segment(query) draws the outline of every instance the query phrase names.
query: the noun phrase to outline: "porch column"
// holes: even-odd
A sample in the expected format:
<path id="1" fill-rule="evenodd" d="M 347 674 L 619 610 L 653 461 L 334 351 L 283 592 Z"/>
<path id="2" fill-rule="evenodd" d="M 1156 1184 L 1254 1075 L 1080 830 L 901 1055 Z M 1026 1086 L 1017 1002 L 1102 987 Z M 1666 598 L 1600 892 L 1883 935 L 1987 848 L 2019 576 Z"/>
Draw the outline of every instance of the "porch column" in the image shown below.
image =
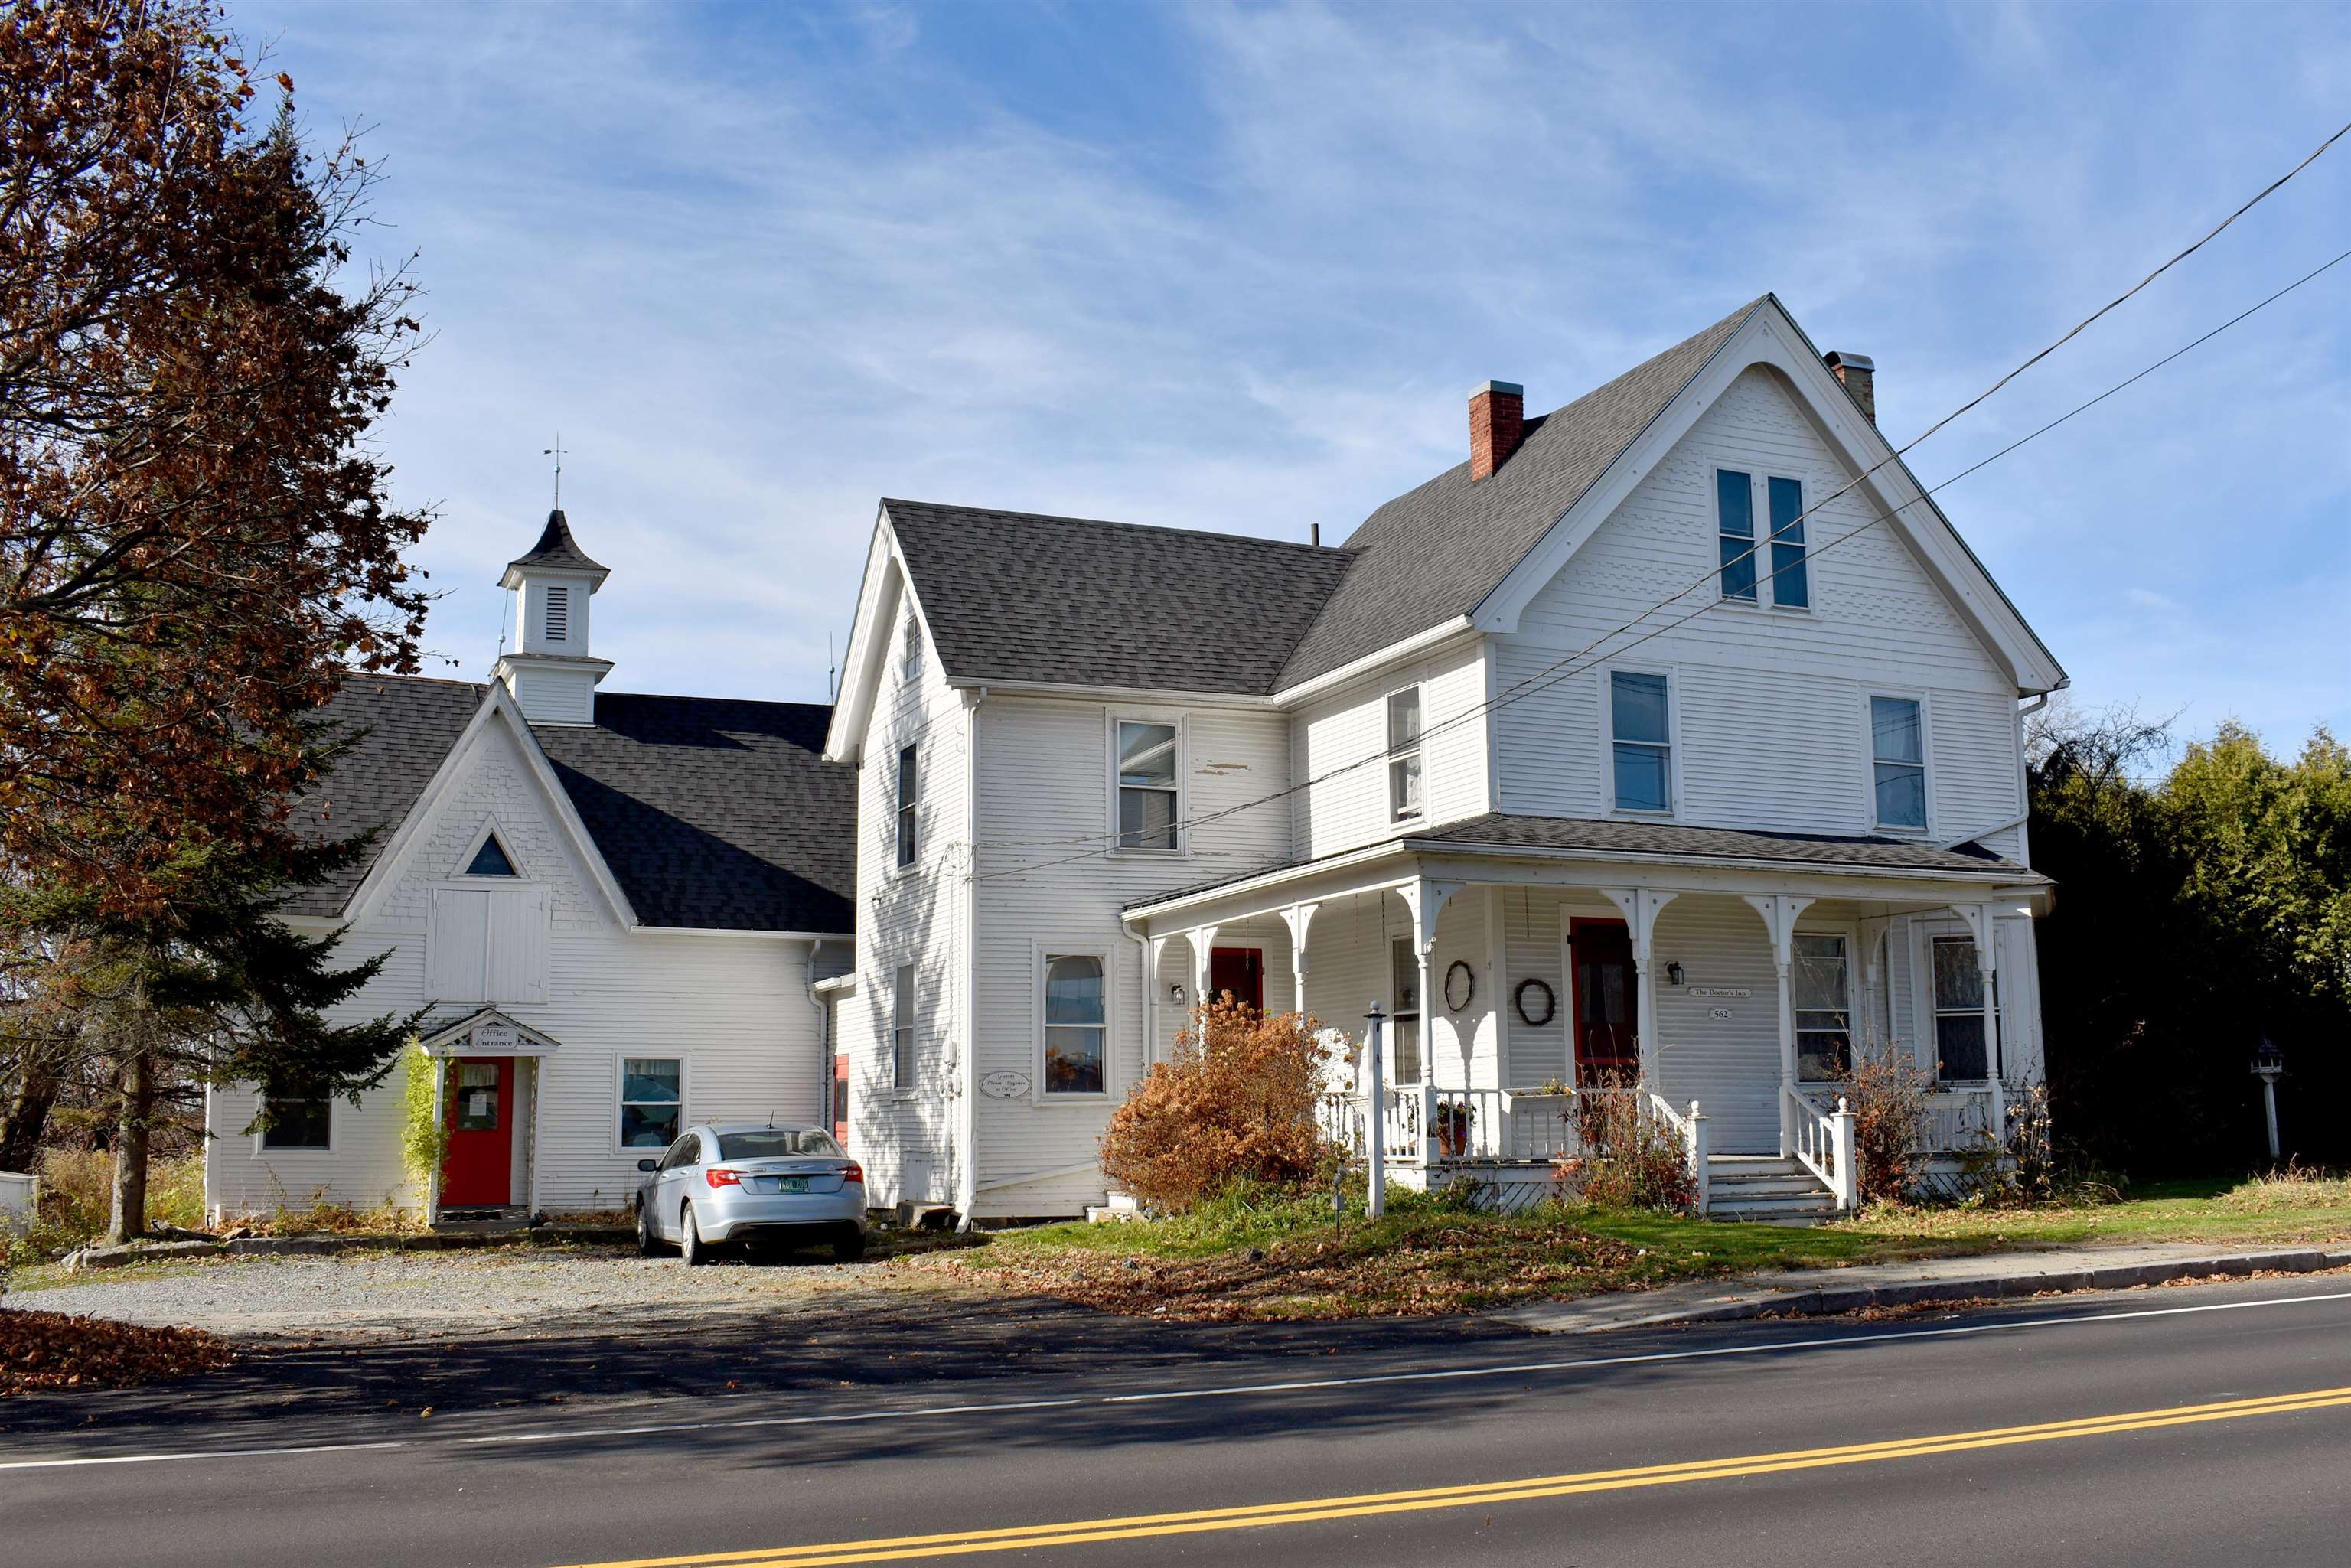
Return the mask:
<path id="1" fill-rule="evenodd" d="M 1991 1124 L 1990 1133 L 1996 1144 L 2005 1144 L 2005 1093 L 1997 991 L 1997 933 L 1994 905 L 1988 904 L 1952 905 L 1952 911 L 1967 924 L 1975 946 L 1981 990 L 1984 1034 Z"/>
<path id="2" fill-rule="evenodd" d="M 1290 965 L 1293 986 L 1293 1010 L 1302 1015 L 1306 1011 L 1304 986 L 1308 965 L 1307 946 L 1309 931 L 1314 915 L 1319 909 L 1319 902 L 1307 902 L 1285 907 L 1280 913 L 1290 936 Z"/>
<path id="3" fill-rule="evenodd" d="M 1886 1005 L 1887 1029 L 1882 1040 L 1877 1036 L 1878 998 L 1883 956 L 1889 939 L 1890 917 L 1882 915 L 1864 918 L 1859 924 L 1863 956 L 1863 981 L 1861 1001 L 1865 1028 L 1862 1044 L 1885 1044 L 1889 1050 L 1893 1034 L 1890 995 Z"/>
<path id="4" fill-rule="evenodd" d="M 427 1068 L 433 1072 L 432 1114 L 434 1127 L 445 1126 L 445 1110 L 444 1098 L 448 1063 L 447 1060 L 420 1047 L 425 1056 Z M 437 1225 L 442 1172 L 438 1169 L 428 1174 L 423 1197 L 424 1219 L 428 1227 Z"/>
<path id="5" fill-rule="evenodd" d="M 1419 1064 L 1422 1082 L 1433 1082 L 1433 1023 L 1437 998 L 1430 995 L 1431 960 L 1439 915 L 1445 904 L 1464 884 L 1419 877 L 1397 889 L 1406 904 L 1414 922 L 1413 946 L 1417 977 Z"/>
<path id="6" fill-rule="evenodd" d="M 1636 1043 L 1642 1077 L 1650 1092 L 1659 1092 L 1658 1071 L 1659 1028 L 1651 965 L 1652 943 L 1657 915 L 1678 894 L 1643 888 L 1602 888 L 1601 892 L 1625 915 L 1636 972 L 1637 1021 Z"/>
<path id="7" fill-rule="evenodd" d="M 1782 1090 L 1778 1102 L 1781 1138 L 1780 1157 L 1790 1158 L 1795 1148 L 1795 1131 L 1788 1098 L 1797 1076 L 1795 1030 L 1790 978 L 1792 964 L 1793 926 L 1800 913 L 1814 900 L 1782 894 L 1750 895 L 1742 897 L 1763 918 L 1771 940 L 1777 984 L 1777 1003 Z"/>
<path id="8" fill-rule="evenodd" d="M 1157 1027 L 1156 1019 L 1164 972 L 1164 951 L 1171 937 L 1165 936 L 1154 936 L 1146 943 L 1148 971 L 1145 979 L 1145 1026 L 1146 1033 L 1145 1069 L 1158 1061 L 1165 1043 L 1165 1038 Z"/>
<path id="9" fill-rule="evenodd" d="M 1194 928 L 1188 935 L 1193 950 L 1194 968 L 1194 983 L 1192 1003 L 1195 1008 L 1205 1006 L 1212 999 L 1209 994 L 1211 949 L 1218 926 L 1212 925 Z"/>

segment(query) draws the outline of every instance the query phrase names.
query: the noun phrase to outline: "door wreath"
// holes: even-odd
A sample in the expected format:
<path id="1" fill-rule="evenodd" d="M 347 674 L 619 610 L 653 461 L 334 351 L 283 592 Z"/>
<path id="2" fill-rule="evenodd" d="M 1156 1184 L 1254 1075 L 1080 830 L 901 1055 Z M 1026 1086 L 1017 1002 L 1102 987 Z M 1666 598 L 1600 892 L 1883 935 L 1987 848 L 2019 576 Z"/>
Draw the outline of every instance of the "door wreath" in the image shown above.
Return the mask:
<path id="1" fill-rule="evenodd" d="M 1475 997 L 1475 978 L 1473 967 L 1465 960 L 1457 959 L 1447 968 L 1444 982 L 1444 997 L 1449 1009 L 1458 1013 L 1467 1009 Z"/>
<path id="2" fill-rule="evenodd" d="M 1556 998 L 1552 988 L 1539 977 L 1530 977 L 1520 982 L 1515 992 L 1515 1007 L 1521 1020 L 1531 1027 L 1540 1027 L 1549 1023 L 1555 1015 Z"/>

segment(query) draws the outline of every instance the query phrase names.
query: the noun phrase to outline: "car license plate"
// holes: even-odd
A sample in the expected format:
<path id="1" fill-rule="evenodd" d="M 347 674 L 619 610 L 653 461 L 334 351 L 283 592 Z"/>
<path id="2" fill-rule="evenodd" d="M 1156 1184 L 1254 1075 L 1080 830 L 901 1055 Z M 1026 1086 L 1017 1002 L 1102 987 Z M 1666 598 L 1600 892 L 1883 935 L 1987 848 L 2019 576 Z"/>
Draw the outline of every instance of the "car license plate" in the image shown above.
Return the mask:
<path id="1" fill-rule="evenodd" d="M 801 1176 L 791 1176 L 778 1178 L 778 1190 L 782 1193 L 790 1194 L 805 1193 L 808 1189 L 808 1177 Z"/>

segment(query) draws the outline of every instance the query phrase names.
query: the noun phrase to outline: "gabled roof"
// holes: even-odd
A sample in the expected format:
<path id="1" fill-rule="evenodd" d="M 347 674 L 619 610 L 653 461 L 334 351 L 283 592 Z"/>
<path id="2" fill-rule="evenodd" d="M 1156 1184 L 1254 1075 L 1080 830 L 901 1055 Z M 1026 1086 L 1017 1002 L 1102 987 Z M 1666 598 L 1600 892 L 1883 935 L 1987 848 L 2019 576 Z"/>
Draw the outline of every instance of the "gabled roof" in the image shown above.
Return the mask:
<path id="1" fill-rule="evenodd" d="M 831 709 L 823 706 L 601 693 L 592 726 L 531 726 L 529 732 L 641 925 L 846 934 L 853 929 L 855 773 L 819 757 Z M 470 683 L 393 676 L 352 677 L 326 710 L 329 722 L 357 741 L 319 785 L 294 803 L 294 826 L 315 841 L 380 829 L 367 859 L 323 886 L 302 890 L 286 907 L 290 914 L 339 917 L 489 695 L 490 688 Z"/>
<path id="2" fill-rule="evenodd" d="M 1017 681 L 1226 694 L 1270 693 L 1286 660 L 1348 565 L 1348 552 L 1248 537 L 889 499 L 881 504 L 914 581 L 929 636 L 944 666 L 958 681 Z"/>
<path id="3" fill-rule="evenodd" d="M 1290 687 L 1474 611 L 1764 303 L 1768 296 L 1749 302 L 1717 322 L 1546 416 L 1528 420 L 1520 444 L 1491 476 L 1472 483 L 1468 460 L 1378 507 L 1346 540 L 1350 568 L 1286 663 L 1278 686 Z"/>
<path id="4" fill-rule="evenodd" d="M 508 563 L 500 585 L 512 588 L 518 570 L 530 567 L 594 573 L 600 585 L 610 570 L 589 557 L 574 539 L 563 510 L 551 510 L 538 540 L 528 551 Z"/>

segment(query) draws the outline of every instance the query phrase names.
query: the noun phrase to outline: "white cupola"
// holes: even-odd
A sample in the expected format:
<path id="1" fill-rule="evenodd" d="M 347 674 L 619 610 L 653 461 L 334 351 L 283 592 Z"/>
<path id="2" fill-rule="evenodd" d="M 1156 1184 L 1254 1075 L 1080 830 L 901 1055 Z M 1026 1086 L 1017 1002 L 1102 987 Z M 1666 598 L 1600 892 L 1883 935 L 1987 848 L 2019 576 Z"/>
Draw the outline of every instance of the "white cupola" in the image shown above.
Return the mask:
<path id="1" fill-rule="evenodd" d="M 499 586 L 516 591 L 517 651 L 500 655 L 493 677 L 506 685 L 528 720 L 536 724 L 586 725 L 594 723 L 594 690 L 612 664 L 590 655 L 590 601 L 610 572 L 587 556 L 573 539 L 564 512 L 553 509 L 535 547 L 506 566 Z"/>

